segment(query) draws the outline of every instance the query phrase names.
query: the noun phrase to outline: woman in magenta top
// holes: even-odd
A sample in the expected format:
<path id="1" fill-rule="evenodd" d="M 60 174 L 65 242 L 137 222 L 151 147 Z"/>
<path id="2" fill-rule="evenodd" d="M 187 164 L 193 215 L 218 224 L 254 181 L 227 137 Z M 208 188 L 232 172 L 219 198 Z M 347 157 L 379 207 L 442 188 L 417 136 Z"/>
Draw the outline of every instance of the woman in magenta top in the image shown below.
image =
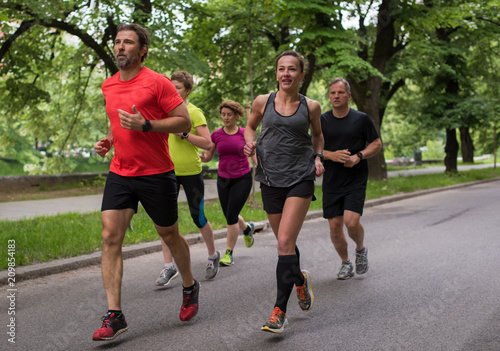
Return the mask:
<path id="1" fill-rule="evenodd" d="M 203 152 L 200 156 L 202 162 L 209 162 L 213 157 L 215 150 L 219 155 L 219 160 L 217 186 L 220 203 L 227 222 L 227 248 L 224 257 L 220 260 L 220 264 L 228 266 L 234 264 L 233 253 L 238 237 L 239 231 L 243 231 L 246 246 L 251 247 L 254 241 L 253 234 L 255 229 L 253 223 L 246 223 L 240 215 L 240 213 L 250 193 L 252 186 L 252 176 L 247 157 L 243 154 L 243 148 L 245 144 L 244 133 L 244 128 L 237 126 L 236 123 L 244 114 L 244 108 L 238 103 L 234 101 L 229 100 L 223 101 L 219 108 L 219 112 L 224 125 L 223 127 L 213 132 L 211 136 L 211 141 L 215 144 L 215 148 Z"/>

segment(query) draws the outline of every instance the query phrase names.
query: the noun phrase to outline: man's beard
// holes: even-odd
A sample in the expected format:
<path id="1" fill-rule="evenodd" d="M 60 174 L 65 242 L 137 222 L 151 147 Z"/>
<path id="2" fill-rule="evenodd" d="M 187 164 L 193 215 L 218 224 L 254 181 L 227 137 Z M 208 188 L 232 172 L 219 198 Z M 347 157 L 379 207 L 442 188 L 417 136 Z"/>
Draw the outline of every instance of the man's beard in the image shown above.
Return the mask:
<path id="1" fill-rule="evenodd" d="M 125 59 L 120 58 L 119 60 L 118 55 L 120 54 L 124 54 L 123 52 L 119 52 L 116 56 L 115 54 L 115 61 L 118 67 L 121 68 L 126 67 L 131 64 L 135 63 L 140 60 L 140 58 L 139 54 L 130 57 L 128 56 L 127 55 Z"/>

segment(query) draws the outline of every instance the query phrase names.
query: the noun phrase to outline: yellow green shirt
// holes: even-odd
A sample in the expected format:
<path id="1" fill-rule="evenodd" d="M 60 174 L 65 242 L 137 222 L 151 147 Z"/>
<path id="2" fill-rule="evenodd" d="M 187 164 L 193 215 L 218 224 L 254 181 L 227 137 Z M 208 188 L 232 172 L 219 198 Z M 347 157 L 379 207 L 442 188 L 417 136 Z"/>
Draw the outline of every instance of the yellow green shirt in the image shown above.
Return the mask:
<path id="1" fill-rule="evenodd" d="M 182 176 L 195 175 L 201 173 L 202 169 L 202 166 L 198 151 L 198 147 L 195 146 L 188 141 L 183 139 L 179 136 L 170 133 L 168 140 L 170 155 L 175 166 L 175 172 L 176 176 Z M 187 106 L 191 118 L 192 126 L 190 134 L 198 135 L 196 127 L 206 125 L 206 119 L 201 110 L 189 102 Z"/>

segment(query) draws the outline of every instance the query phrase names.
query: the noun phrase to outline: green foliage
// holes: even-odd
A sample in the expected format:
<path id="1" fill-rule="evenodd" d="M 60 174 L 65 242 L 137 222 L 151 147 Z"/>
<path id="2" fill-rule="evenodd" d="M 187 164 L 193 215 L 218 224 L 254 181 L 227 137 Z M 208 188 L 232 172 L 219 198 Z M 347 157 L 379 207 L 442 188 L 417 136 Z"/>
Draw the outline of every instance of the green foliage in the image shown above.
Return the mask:
<path id="1" fill-rule="evenodd" d="M 217 107 L 223 99 L 233 99 L 247 107 L 256 96 L 276 89 L 274 62 L 276 55 L 287 48 L 297 49 L 310 61 L 311 77 L 305 80 L 304 90 L 325 109 L 331 108 L 323 94 L 329 81 L 335 76 L 349 77 L 356 93 L 352 95 L 359 108 L 368 112 L 382 130 L 384 143 L 393 155 L 406 155 L 429 140 L 438 140 L 443 129 L 464 126 L 471 128 L 477 150 L 493 150 L 492 128 L 499 125 L 498 92 L 500 12 L 497 1 L 424 1 L 354 0 L 335 2 L 322 0 L 254 1 L 217 0 L 211 1 L 177 0 L 168 1 L 130 0 L 115 2 L 110 0 L 42 2 L 33 0 L 9 0 L 0 4 L 3 35 L 0 39 L 0 90 L 5 93 L 0 95 L 4 113 L 0 115 L 0 156 L 16 158 L 38 173 L 57 173 L 74 170 L 74 164 L 66 155 L 78 147 L 89 148 L 108 131 L 108 123 L 100 87 L 102 81 L 118 70 L 113 60 L 112 39 L 119 22 L 135 22 L 146 26 L 152 35 L 147 66 L 168 76 L 175 70 L 184 69 L 195 75 L 196 85 L 190 99 L 205 112 L 211 131 L 221 125 Z M 34 147 L 36 138 L 53 157 L 43 157 Z M 457 91 L 447 89 L 449 82 L 458 82 Z"/>
<path id="2" fill-rule="evenodd" d="M 422 151 L 422 159 L 436 160 L 437 159 L 444 159 L 445 156 L 443 140 L 439 139 L 440 140 L 428 140 L 426 143 L 425 147 Z"/>
<path id="3" fill-rule="evenodd" d="M 58 2 L 46 3 L 28 0 L 23 2 L 13 1 L 0 5 L 12 25 L 3 27 L 8 30 L 0 40 L 0 44 L 6 45 L 5 39 L 12 35 L 16 37 L 7 53 L 2 55 L 0 90 L 8 92 L 1 95 L 0 100 L 6 112 L 0 118 L 0 155 L 17 158 L 29 166 L 33 173 L 58 173 L 71 171 L 74 166 L 67 156 L 76 148 L 92 148 L 95 142 L 107 133 L 108 125 L 100 84 L 117 68 L 113 62 L 110 40 L 118 22 L 130 22 L 130 14 L 136 22 L 149 23 L 153 45 L 159 48 L 172 46 L 175 39 L 174 13 L 179 7 L 173 2 L 155 4 L 156 8 L 162 11 L 162 16 L 153 15 L 140 6 L 147 3 L 133 0 L 117 3 L 111 1 L 87 2 Z M 47 152 L 53 157 L 43 157 L 31 148 L 36 139 L 47 148 Z M 165 61 L 171 61 L 167 50 L 162 50 L 158 57 L 164 61 L 150 61 L 153 67 L 165 67 Z M 19 26 L 19 21 L 28 28 L 17 36 L 23 26 Z"/>
<path id="4" fill-rule="evenodd" d="M 22 175 L 26 173 L 24 172 L 23 168 L 23 164 L 21 164 L 18 160 L 5 158 L 0 158 L 0 176 Z"/>
<path id="5" fill-rule="evenodd" d="M 328 85 L 323 82 L 324 81 L 318 80 L 314 80 L 309 88 L 307 96 L 312 99 L 316 101 L 320 104 L 322 113 L 331 110 L 332 106 L 330 101 L 328 97 Z"/>
<path id="6" fill-rule="evenodd" d="M 457 1 L 433 1 L 424 2 L 425 6 L 416 6 L 408 25 L 411 41 L 407 51 L 411 56 L 404 61 L 407 86 L 395 96 L 395 104 L 391 107 L 400 117 L 400 121 L 406 123 L 406 133 L 398 134 L 399 130 L 404 130 L 401 123 L 384 128 L 384 140 L 394 142 L 396 135 L 400 135 L 397 150 L 407 147 L 405 141 L 409 141 L 408 145 L 422 144 L 422 140 L 439 140 L 438 134 L 441 130 L 462 127 L 473 129 L 475 151 L 491 148 L 492 138 L 479 138 L 478 135 L 491 135 L 491 123 L 485 122 L 485 118 L 493 116 L 488 100 L 483 93 L 485 87 L 494 88 L 493 80 L 498 81 L 498 75 L 493 68 L 499 52 L 491 47 L 491 43 L 497 43 L 499 29 L 498 12 L 491 8 L 479 6 L 477 2 Z M 479 144 L 489 143 L 486 148 Z M 385 133 L 390 134 L 388 139 Z"/>
<path id="7" fill-rule="evenodd" d="M 497 39 L 499 30 L 495 31 L 488 31 L 487 35 L 483 35 L 478 38 L 473 50 L 471 50 L 468 63 L 470 68 L 475 72 L 478 78 L 473 81 L 476 93 L 473 99 L 469 99 L 469 104 L 463 107 L 477 112 L 478 118 L 477 128 L 472 132 L 475 147 L 479 154 L 494 154 L 494 142 L 495 138 L 494 129 L 496 126 L 497 134 L 500 126 L 500 98 L 499 83 L 500 61 L 500 47 Z M 498 19 L 498 5 L 494 6 L 490 1 L 485 9 L 492 8 L 496 9 Z M 492 20 L 486 13 L 482 13 L 486 20 Z"/>
<path id="8" fill-rule="evenodd" d="M 96 84 L 89 89 L 89 82 L 95 72 L 94 66 L 87 63 L 89 49 L 77 49 L 64 43 L 59 36 L 45 46 L 47 53 L 41 53 L 41 59 L 30 63 L 20 69 L 12 69 L 6 73 L 7 79 L 0 82 L 10 94 L 2 95 L 2 103 L 10 113 L 10 116 L 16 116 L 15 123 L 1 123 L 4 132 L 1 137 L 0 153 L 37 165 L 38 172 L 58 173 L 67 171 L 69 167 L 63 155 L 69 153 L 70 145 L 91 147 L 96 139 L 95 132 L 100 129 L 100 134 L 104 134 L 108 126 L 104 123 L 99 123 L 98 115 L 102 115 L 102 98 Z M 31 151 L 28 155 L 26 150 L 31 150 L 36 138 L 42 144 L 50 144 L 47 151 L 58 157 L 44 158 Z M 28 35 L 35 42 L 40 34 L 40 30 L 35 30 Z M 41 51 L 44 47 L 43 43 L 36 47 Z M 62 72 L 60 67 L 66 67 Z"/>
<path id="9" fill-rule="evenodd" d="M 439 129 L 435 129 L 423 123 L 419 106 L 421 97 L 419 87 L 412 84 L 408 84 L 401 88 L 395 95 L 387 109 L 384 123 L 381 128 L 381 133 L 383 137 L 385 154 L 387 159 L 398 157 L 408 157 L 412 158 L 414 151 L 424 147 L 429 140 L 436 140 L 440 138 Z"/>
<path id="10" fill-rule="evenodd" d="M 100 157 L 101 156 L 93 155 L 88 158 L 78 157 L 77 159 L 76 166 L 72 169 L 72 173 L 77 173 L 98 172 L 105 172 L 109 171 L 110 165 L 109 161 Z"/>
<path id="11" fill-rule="evenodd" d="M 273 63 L 278 47 L 272 48 L 268 39 L 275 40 L 281 35 L 273 20 L 282 17 L 281 2 L 227 1 L 211 1 L 204 3 L 196 3 L 186 12 L 187 24 L 189 28 L 184 34 L 183 39 L 188 43 L 191 50 L 199 57 L 203 57 L 209 66 L 203 72 L 190 72 L 199 75 L 202 79 L 189 99 L 203 110 L 212 130 L 220 126 L 220 120 L 217 109 L 218 105 L 224 100 L 231 99 L 239 102 L 244 106 L 249 106 L 251 100 L 259 94 L 266 93 L 275 88 Z M 250 59 L 252 64 L 252 79 L 250 75 Z"/>

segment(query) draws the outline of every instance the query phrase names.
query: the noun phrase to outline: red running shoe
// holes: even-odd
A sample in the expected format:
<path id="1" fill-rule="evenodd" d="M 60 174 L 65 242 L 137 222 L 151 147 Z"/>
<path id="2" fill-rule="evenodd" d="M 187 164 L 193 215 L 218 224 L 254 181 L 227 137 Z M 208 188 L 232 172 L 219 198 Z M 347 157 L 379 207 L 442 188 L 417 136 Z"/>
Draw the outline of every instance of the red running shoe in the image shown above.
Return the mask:
<path id="1" fill-rule="evenodd" d="M 188 321 L 195 317 L 198 311 L 198 300 L 200 287 L 200 283 L 195 280 L 195 284 L 193 289 L 189 290 L 183 289 L 183 303 L 181 307 L 180 316 L 180 321 Z"/>
<path id="2" fill-rule="evenodd" d="M 128 327 L 123 314 L 117 315 L 109 311 L 102 319 L 103 323 L 101 328 L 97 329 L 94 333 L 93 338 L 94 341 L 103 341 L 112 340 L 122 333 L 128 330 Z"/>

